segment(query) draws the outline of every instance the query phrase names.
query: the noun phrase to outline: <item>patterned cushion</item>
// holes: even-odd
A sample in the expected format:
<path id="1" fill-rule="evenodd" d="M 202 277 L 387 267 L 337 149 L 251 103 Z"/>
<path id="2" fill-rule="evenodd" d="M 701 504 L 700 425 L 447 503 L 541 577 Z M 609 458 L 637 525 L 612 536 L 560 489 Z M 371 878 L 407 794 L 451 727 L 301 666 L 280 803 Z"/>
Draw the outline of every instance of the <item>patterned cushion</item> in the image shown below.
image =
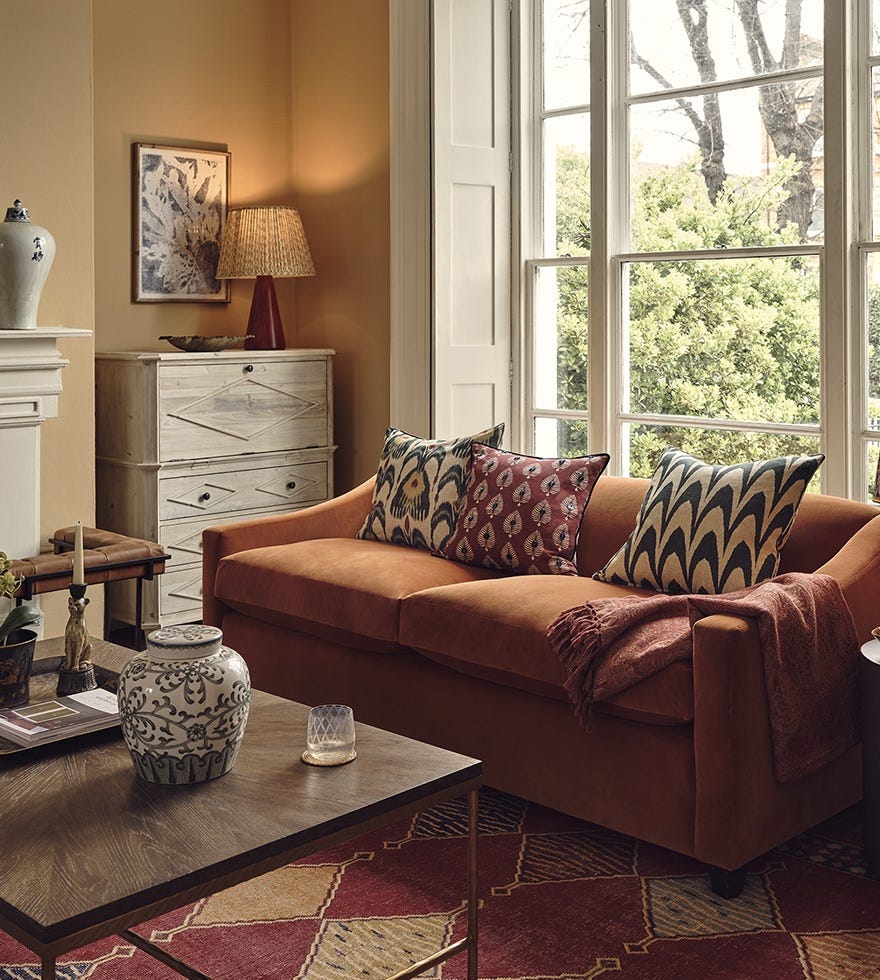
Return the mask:
<path id="1" fill-rule="evenodd" d="M 429 440 L 410 435 L 395 428 L 388 428 L 379 463 L 371 510 L 356 537 L 421 548 L 439 554 L 455 527 L 457 512 L 466 488 L 471 464 L 471 446 L 477 441 L 497 447 L 503 435 L 504 422 L 474 435 L 451 440 Z"/>
<path id="2" fill-rule="evenodd" d="M 585 457 L 544 459 L 514 454 L 475 443 L 470 483 L 455 532 L 444 548 L 445 557 L 461 562 L 518 573 L 576 575 L 575 549 L 581 522 L 594 486 L 609 460 L 608 454 L 597 454 Z"/>
<path id="3" fill-rule="evenodd" d="M 639 512 L 636 525 L 625 544 L 594 577 L 610 583 L 634 585 L 675 594 L 690 593 L 716 594 L 734 591 L 773 577 L 778 569 L 781 549 L 788 537 L 805 490 L 825 456 L 791 456 L 765 461 L 724 466 L 710 466 L 677 449 L 667 449 L 662 455 Z"/>

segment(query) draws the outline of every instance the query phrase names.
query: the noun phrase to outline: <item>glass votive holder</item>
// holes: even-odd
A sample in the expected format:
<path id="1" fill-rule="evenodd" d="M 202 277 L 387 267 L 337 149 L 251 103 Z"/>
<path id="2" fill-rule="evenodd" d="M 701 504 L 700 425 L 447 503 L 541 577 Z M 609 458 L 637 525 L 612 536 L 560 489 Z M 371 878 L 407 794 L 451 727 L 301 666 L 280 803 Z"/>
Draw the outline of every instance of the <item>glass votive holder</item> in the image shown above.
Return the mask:
<path id="1" fill-rule="evenodd" d="M 351 707 L 334 703 L 312 707 L 309 712 L 307 727 L 307 749 L 302 755 L 303 761 L 311 765 L 324 766 L 332 766 L 341 765 L 351 761 L 356 757 L 354 716 Z"/>

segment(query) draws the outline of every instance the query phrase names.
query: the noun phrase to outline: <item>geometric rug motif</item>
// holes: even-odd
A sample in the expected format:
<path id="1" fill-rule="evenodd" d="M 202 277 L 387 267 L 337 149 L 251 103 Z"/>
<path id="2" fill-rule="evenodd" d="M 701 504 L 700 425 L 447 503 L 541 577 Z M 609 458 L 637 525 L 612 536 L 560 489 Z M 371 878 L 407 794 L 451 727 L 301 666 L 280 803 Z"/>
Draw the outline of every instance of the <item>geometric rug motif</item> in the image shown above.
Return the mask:
<path id="1" fill-rule="evenodd" d="M 821 864 L 856 875 L 868 877 L 868 868 L 860 842 L 842 841 L 827 838 L 825 834 L 809 831 L 778 847 L 777 852 Z"/>
<path id="2" fill-rule="evenodd" d="M 795 937 L 801 951 L 806 974 L 813 980 L 838 980 L 845 977 L 849 980 L 876 980 L 880 972 L 877 967 L 880 962 L 880 933 L 876 932 L 861 933 L 842 933 L 826 935 L 808 935 Z"/>
<path id="3" fill-rule="evenodd" d="M 417 814 L 412 819 L 411 829 L 405 840 L 433 837 L 444 837 L 449 838 L 465 836 L 468 830 L 468 806 L 467 797 L 459 797 Z M 526 809 L 526 802 L 520 798 L 498 792 L 489 799 L 482 795 L 478 815 L 478 833 L 482 836 L 519 832 Z"/>
<path id="4" fill-rule="evenodd" d="M 596 827 L 588 832 L 560 834 L 524 834 L 515 879 L 509 885 L 492 888 L 492 895 L 507 894 L 518 885 L 581 880 L 593 878 L 635 874 L 636 840 Z"/>
<path id="5" fill-rule="evenodd" d="M 747 875 L 742 893 L 735 902 L 721 898 L 713 892 L 706 877 L 670 878 L 646 879 L 646 914 L 651 924 L 653 935 L 664 938 L 682 937 L 715 936 L 780 928 L 771 894 L 763 876 Z"/>
<path id="6" fill-rule="evenodd" d="M 325 921 L 316 936 L 303 969 L 297 975 L 298 980 L 338 980 L 342 976 L 358 977 L 364 980 L 382 980 L 426 958 L 448 943 L 453 917 L 448 915 L 431 915 L 418 917 Z M 440 976 L 436 970 L 422 976 Z"/>
<path id="7" fill-rule="evenodd" d="M 861 838 L 861 815 L 858 806 L 751 862 L 742 896 L 725 901 L 711 891 L 705 869 L 694 860 L 501 793 L 485 789 L 480 796 L 479 884 L 479 975 L 482 980 L 764 980 L 877 980 L 880 976 L 880 883 L 867 876 Z M 215 980 L 373 980 L 403 969 L 465 935 L 467 800 L 460 800 L 348 842 L 140 925 L 136 931 Z M 60 980 L 170 980 L 171 971 L 117 936 L 62 956 L 57 970 Z M 32 953 L 0 932 L 0 980 L 40 980 L 40 968 Z M 465 980 L 467 956 L 458 955 L 428 974 L 441 980 Z"/>
<path id="8" fill-rule="evenodd" d="M 372 855 L 356 855 L 352 860 L 339 865 L 290 865 L 243 883 L 201 900 L 195 905 L 182 924 L 174 929 L 154 932 L 149 938 L 154 942 L 167 942 L 175 933 L 188 928 L 206 928 L 216 926 L 282 922 L 319 917 L 333 896 L 347 865 L 364 858 L 371 859 Z"/>
<path id="9" fill-rule="evenodd" d="M 643 952 L 655 939 L 685 939 L 703 937 L 715 937 L 754 932 L 780 931 L 781 927 L 772 893 L 764 875 L 747 875 L 741 895 L 734 901 L 724 899 L 713 892 L 707 877 L 669 877 L 647 878 L 643 880 L 644 913 L 648 936 L 638 943 L 626 943 L 626 950 L 631 953 Z"/>

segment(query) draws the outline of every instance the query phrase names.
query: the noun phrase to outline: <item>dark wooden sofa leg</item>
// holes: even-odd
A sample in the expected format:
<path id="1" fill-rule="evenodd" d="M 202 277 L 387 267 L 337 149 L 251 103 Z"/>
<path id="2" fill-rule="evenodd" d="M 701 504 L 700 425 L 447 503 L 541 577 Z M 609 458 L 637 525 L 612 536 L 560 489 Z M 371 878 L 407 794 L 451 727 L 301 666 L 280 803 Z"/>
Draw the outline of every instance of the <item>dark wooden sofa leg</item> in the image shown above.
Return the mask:
<path id="1" fill-rule="evenodd" d="M 710 884 L 713 892 L 725 899 L 737 898 L 743 890 L 745 878 L 745 867 L 731 871 L 716 867 L 709 867 Z"/>

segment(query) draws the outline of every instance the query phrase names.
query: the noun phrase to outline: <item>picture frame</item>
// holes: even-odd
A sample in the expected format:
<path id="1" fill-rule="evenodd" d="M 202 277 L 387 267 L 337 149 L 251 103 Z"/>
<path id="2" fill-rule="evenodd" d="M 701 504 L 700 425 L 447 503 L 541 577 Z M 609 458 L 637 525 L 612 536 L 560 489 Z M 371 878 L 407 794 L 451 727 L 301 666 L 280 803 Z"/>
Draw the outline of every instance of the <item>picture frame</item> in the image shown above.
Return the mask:
<path id="1" fill-rule="evenodd" d="M 229 192 L 231 154 L 225 150 L 214 150 L 136 142 L 132 144 L 133 154 L 133 260 L 132 299 L 134 303 L 171 302 L 227 303 L 230 299 L 229 281 L 215 279 L 221 240 L 225 226 Z"/>

